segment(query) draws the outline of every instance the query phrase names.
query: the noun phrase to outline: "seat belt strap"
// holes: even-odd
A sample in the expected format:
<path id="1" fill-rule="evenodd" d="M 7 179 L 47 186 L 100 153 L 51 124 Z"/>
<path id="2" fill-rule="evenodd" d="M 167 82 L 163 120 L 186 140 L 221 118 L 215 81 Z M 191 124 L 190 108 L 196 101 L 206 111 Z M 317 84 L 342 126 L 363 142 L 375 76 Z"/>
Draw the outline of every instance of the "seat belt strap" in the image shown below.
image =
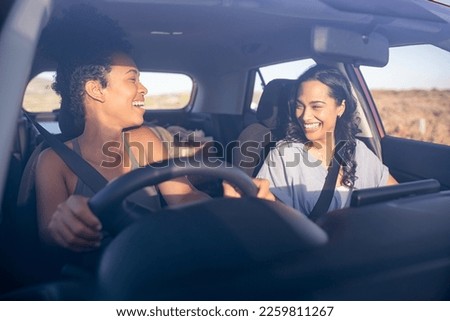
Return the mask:
<path id="1" fill-rule="evenodd" d="M 74 151 L 67 146 L 33 119 L 26 113 L 23 114 L 30 120 L 49 145 L 54 151 L 72 171 L 76 176 L 80 179 L 95 193 L 102 189 L 108 182 L 95 168 Z"/>
<path id="2" fill-rule="evenodd" d="M 325 182 L 319 197 L 314 207 L 309 216 L 312 221 L 315 221 L 321 216 L 327 212 L 330 206 L 332 198 L 334 194 L 338 175 L 340 167 L 339 163 L 336 158 L 336 156 L 333 156 L 332 165 L 329 169 L 326 177 Z"/>

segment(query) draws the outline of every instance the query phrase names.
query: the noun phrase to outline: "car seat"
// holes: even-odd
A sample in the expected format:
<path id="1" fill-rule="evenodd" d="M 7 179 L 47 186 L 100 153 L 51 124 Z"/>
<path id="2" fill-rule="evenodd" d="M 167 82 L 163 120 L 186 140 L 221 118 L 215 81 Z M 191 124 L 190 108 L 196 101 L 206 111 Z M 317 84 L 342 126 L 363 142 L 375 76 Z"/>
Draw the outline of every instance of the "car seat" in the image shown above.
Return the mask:
<path id="1" fill-rule="evenodd" d="M 232 163 L 240 168 L 251 177 L 255 177 L 269 152 L 275 145 L 277 137 L 274 133 L 281 115 L 280 111 L 288 106 L 282 100 L 288 92 L 290 85 L 295 81 L 288 79 L 274 79 L 268 83 L 265 87 L 259 102 L 258 107 L 256 112 L 257 122 L 249 125 L 241 132 L 237 140 L 238 146 L 233 149 L 233 154 Z"/>

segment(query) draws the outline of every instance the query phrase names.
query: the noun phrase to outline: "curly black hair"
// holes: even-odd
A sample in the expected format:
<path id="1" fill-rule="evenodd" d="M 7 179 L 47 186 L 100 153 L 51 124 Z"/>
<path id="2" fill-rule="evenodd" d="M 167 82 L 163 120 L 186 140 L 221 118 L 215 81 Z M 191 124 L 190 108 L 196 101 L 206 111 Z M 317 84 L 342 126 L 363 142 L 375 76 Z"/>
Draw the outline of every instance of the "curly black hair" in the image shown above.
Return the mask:
<path id="1" fill-rule="evenodd" d="M 71 6 L 61 17 L 54 17 L 43 30 L 43 50 L 46 55 L 57 62 L 56 77 L 52 87 L 61 98 L 61 107 L 59 117 L 59 125 L 62 132 L 66 137 L 71 138 L 78 136 L 84 131 L 85 116 L 84 101 L 84 86 L 88 80 L 98 80 L 103 87 L 107 87 L 107 75 L 111 70 L 112 56 L 116 53 L 130 54 L 132 45 L 125 39 L 125 33 L 117 22 L 106 16 L 99 13 L 95 8 L 85 4 Z"/>
<path id="2" fill-rule="evenodd" d="M 340 142 L 346 143 L 339 152 L 338 159 L 343 166 L 343 175 L 341 183 L 346 186 L 352 188 L 357 178 L 355 174 L 357 164 L 355 160 L 356 138 L 356 134 L 360 132 L 359 126 L 360 120 L 356 113 L 357 102 L 352 93 L 350 84 L 348 80 L 338 69 L 325 65 L 319 64 L 312 67 L 305 72 L 294 82 L 285 98 L 283 103 L 288 106 L 283 109 L 289 111 L 280 118 L 279 127 L 277 131 L 282 139 L 286 141 L 297 142 L 308 144 L 309 142 L 296 114 L 297 98 L 299 94 L 300 85 L 306 81 L 317 80 L 329 87 L 329 91 L 330 97 L 334 98 L 338 106 L 345 100 L 345 110 L 341 117 L 337 117 L 336 127 L 334 132 L 334 136 L 336 144 Z"/>

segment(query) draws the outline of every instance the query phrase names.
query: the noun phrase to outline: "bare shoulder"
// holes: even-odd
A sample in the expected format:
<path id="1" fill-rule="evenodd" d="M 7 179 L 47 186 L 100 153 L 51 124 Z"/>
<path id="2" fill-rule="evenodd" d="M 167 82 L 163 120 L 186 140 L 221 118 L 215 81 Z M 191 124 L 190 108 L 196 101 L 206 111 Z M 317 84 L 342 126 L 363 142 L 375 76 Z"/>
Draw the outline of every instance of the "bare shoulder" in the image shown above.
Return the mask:
<path id="1" fill-rule="evenodd" d="M 157 162 L 168 157 L 168 153 L 161 141 L 153 131 L 149 128 L 145 126 L 141 126 L 141 127 L 127 131 L 124 135 L 128 135 L 127 139 L 130 145 L 135 144 L 140 144 L 144 149 L 147 156 L 147 163 Z"/>
<path id="2" fill-rule="evenodd" d="M 62 160 L 61 159 L 51 148 L 47 148 L 41 152 L 38 158 L 38 165 L 36 166 L 43 167 L 47 167 L 57 169 L 55 168 L 60 168 L 62 164 Z"/>
<path id="3" fill-rule="evenodd" d="M 36 168 L 38 173 L 40 173 L 48 177 L 52 176 L 53 177 L 62 177 L 65 179 L 71 171 L 60 157 L 55 151 L 50 148 L 47 148 L 40 153 L 37 162 Z M 65 144 L 71 147 L 71 143 L 67 143 Z"/>
<path id="4" fill-rule="evenodd" d="M 146 143 L 150 141 L 159 143 L 161 141 L 160 140 L 153 131 L 149 128 L 145 126 L 141 126 L 141 127 L 134 129 L 126 131 L 125 134 L 128 135 L 128 140 L 131 142 L 139 142 Z"/>

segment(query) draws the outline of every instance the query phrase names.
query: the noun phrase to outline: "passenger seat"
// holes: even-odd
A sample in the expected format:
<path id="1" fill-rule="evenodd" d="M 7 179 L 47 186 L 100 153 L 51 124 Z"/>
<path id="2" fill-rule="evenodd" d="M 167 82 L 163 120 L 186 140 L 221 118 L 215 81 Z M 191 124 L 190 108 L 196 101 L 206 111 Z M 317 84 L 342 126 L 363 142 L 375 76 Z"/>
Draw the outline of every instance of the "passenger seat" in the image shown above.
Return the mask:
<path id="1" fill-rule="evenodd" d="M 233 149 L 232 161 L 234 165 L 239 167 L 247 174 L 252 177 L 256 176 L 271 148 L 275 147 L 276 138 L 273 133 L 277 126 L 280 115 L 281 108 L 287 108 L 287 104 L 282 99 L 287 101 L 286 96 L 291 84 L 296 80 L 284 79 L 274 79 L 268 83 L 265 87 L 259 102 L 256 114 L 258 122 L 249 125 L 241 132 L 237 140 L 239 145 Z"/>

